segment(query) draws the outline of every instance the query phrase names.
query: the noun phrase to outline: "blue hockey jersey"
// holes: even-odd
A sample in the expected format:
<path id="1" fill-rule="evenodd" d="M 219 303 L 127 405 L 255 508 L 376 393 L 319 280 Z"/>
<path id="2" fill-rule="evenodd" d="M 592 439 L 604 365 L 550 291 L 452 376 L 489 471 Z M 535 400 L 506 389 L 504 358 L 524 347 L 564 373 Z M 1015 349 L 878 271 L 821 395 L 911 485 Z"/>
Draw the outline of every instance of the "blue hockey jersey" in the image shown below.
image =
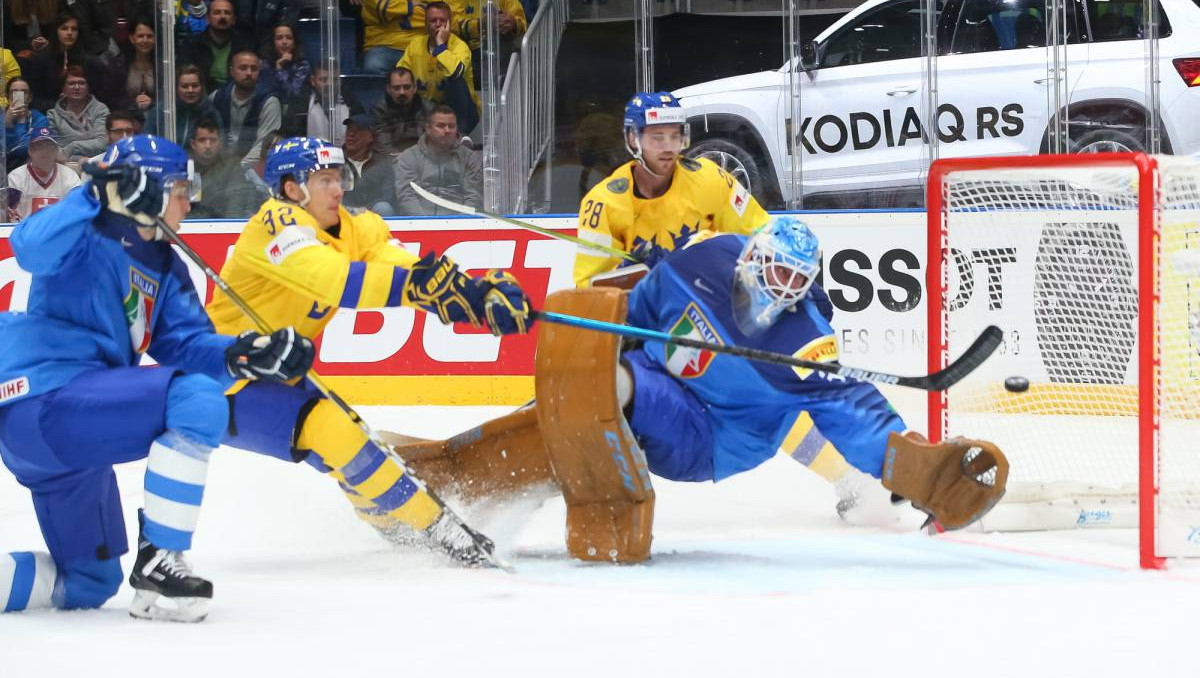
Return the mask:
<path id="1" fill-rule="evenodd" d="M 903 432 L 907 427 L 880 392 L 872 384 L 786 365 L 757 362 L 738 357 L 648 341 L 639 349 L 672 374 L 706 406 L 714 440 L 713 477 L 716 481 L 759 465 L 777 452 L 797 417 L 807 411 L 818 429 L 855 468 L 879 478 L 889 432 Z M 733 316 L 732 295 L 736 261 L 747 238 L 740 235 L 719 235 L 670 254 L 635 287 L 629 300 L 628 324 L 720 344 L 750 347 L 823 362 L 837 361 L 838 349 L 830 322 L 832 308 L 824 291 L 814 284 L 805 300 L 779 317 L 773 326 L 749 336 L 740 332 Z"/>
<path id="2" fill-rule="evenodd" d="M 0 313 L 0 406 L 63 386 L 75 376 L 89 370 L 137 365 L 145 352 L 161 364 L 186 372 L 202 373 L 227 386 L 233 383 L 225 367 L 224 351 L 234 338 L 215 334 L 184 265 L 166 241 L 148 242 L 139 237 L 134 221 L 111 214 L 90 194 L 90 182 L 72 192 L 62 201 L 35 214 L 15 227 L 9 240 L 20 267 L 33 274 L 26 313 Z"/>

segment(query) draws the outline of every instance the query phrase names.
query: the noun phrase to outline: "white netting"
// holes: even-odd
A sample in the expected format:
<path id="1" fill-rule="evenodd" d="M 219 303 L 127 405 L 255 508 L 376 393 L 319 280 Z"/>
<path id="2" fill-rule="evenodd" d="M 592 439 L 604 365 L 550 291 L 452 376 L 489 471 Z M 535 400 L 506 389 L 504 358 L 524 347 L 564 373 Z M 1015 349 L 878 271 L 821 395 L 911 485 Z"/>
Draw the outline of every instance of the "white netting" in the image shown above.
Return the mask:
<path id="1" fill-rule="evenodd" d="M 945 435 L 967 435 L 995 440 L 1012 460 L 1008 501 L 1077 502 L 1080 522 L 1109 522 L 1120 505 L 1131 506 L 1137 494 L 1139 442 L 1138 401 L 1139 311 L 1153 306 L 1139 303 L 1139 268 L 1156 257 L 1139 251 L 1139 209 L 1156 211 L 1161 224 L 1159 329 L 1161 454 L 1158 460 L 1162 495 L 1160 510 L 1200 525 L 1195 502 L 1200 493 L 1200 233 L 1200 170 L 1194 162 L 1169 158 L 1162 162 L 1158 205 L 1139 205 L 1139 175 L 1135 165 L 1002 168 L 949 172 L 941 187 L 949 253 L 945 258 L 943 327 L 953 360 L 988 323 L 1005 330 L 1005 342 L 992 359 L 946 394 Z M 1020 394 L 1004 391 L 1003 380 L 1015 374 L 1030 379 L 1031 389 Z M 1182 534 L 1182 540 L 1200 540 L 1199 534 Z"/>

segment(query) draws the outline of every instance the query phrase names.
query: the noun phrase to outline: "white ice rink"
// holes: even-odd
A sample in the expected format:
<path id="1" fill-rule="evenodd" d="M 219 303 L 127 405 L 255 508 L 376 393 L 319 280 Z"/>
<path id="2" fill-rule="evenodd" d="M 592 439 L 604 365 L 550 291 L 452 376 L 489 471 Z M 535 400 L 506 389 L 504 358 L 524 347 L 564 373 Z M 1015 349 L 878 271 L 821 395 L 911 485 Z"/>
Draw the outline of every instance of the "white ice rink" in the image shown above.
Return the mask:
<path id="1" fill-rule="evenodd" d="M 629 676 L 962 676 L 1067 677 L 1200 676 L 1200 568 L 1175 565 L 1164 574 L 1138 571 L 1133 531 L 1104 530 L 1008 535 L 964 533 L 934 537 L 849 527 L 838 522 L 831 486 L 789 459 L 778 457 L 755 471 L 712 486 L 655 482 L 658 499 L 653 559 L 645 565 L 621 567 L 577 563 L 564 557 L 562 500 L 554 499 L 531 515 L 479 521 L 507 554 L 517 573 L 457 569 L 433 554 L 392 548 L 357 520 L 334 484 L 305 465 L 294 466 L 226 448 L 214 456 L 193 562 L 198 573 L 213 580 L 216 592 L 208 621 L 194 626 L 135 621 L 125 611 L 133 593 L 127 586 L 101 611 L 63 613 L 50 611 L 0 615 L 0 677 L 77 677 L 404 676 L 624 677 Z M 407 434 L 442 437 L 508 410 L 501 408 L 363 408 L 367 420 Z M 44 548 L 26 491 L 0 469 L 0 552 Z M 136 532 L 135 510 L 141 503 L 141 464 L 119 467 L 128 525 Z"/>

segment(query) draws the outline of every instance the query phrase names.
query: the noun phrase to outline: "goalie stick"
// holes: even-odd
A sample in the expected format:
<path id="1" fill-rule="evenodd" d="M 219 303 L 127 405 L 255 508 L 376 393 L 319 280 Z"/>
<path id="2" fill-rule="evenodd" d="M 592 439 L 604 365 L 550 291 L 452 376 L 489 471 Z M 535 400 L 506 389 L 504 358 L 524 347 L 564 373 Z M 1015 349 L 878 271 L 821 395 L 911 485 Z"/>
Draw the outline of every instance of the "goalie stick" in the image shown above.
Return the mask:
<path id="1" fill-rule="evenodd" d="M 468 215 L 482 216 L 509 224 L 553 238 L 573 243 L 581 247 L 605 253 L 611 256 L 622 258 L 632 262 L 640 263 L 641 259 L 629 253 L 619 249 L 591 242 L 582 238 L 562 233 L 498 214 L 476 209 L 469 206 L 457 203 L 436 195 L 420 186 L 414 182 L 410 182 L 410 186 L 418 195 L 435 204 L 452 211 Z"/>
<path id="2" fill-rule="evenodd" d="M 793 366 L 864 381 L 902 386 L 929 391 L 944 391 L 982 364 L 1001 343 L 1003 333 L 997 326 L 988 326 L 959 358 L 942 370 L 923 376 L 901 376 L 833 363 L 811 361 L 784 354 L 751 348 L 711 343 L 647 329 L 552 312 L 531 311 L 531 316 L 537 320 L 681 346 L 738 356 L 755 361 Z"/>
<path id="3" fill-rule="evenodd" d="M 491 539 L 473 529 L 410 471 L 402 458 L 352 407 L 327 385 L 323 381 L 315 371 L 309 370 L 305 376 L 319 391 L 347 415 L 364 433 L 373 444 L 402 469 L 419 488 L 424 489 L 430 498 L 455 526 L 467 534 L 475 545 L 486 555 L 489 563 L 498 568 L 511 572 L 511 567 L 501 561 L 495 552 L 495 546 Z M 273 330 L 259 314 L 239 295 L 188 245 L 183 241 L 181 236 L 159 219 L 158 227 L 174 245 L 202 270 L 207 277 L 239 307 L 242 312 L 265 334 L 270 334 Z"/>

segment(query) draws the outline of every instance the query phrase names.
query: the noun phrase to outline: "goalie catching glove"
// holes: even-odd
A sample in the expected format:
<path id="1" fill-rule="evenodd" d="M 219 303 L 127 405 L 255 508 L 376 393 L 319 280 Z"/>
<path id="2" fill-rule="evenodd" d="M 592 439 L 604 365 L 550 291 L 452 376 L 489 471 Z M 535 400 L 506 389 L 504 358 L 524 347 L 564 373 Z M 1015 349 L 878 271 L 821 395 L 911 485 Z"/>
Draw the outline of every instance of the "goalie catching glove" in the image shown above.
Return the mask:
<path id="1" fill-rule="evenodd" d="M 311 341 L 290 327 L 266 335 L 251 331 L 243 332 L 225 351 L 227 370 L 233 378 L 252 380 L 263 379 L 273 381 L 286 382 L 304 375 L 313 363 L 315 351 Z"/>
<path id="2" fill-rule="evenodd" d="M 914 431 L 901 435 L 893 432 L 889 437 L 881 478 L 884 487 L 909 500 L 913 507 L 925 512 L 949 531 L 966 527 L 986 514 L 1004 495 L 1010 466 L 1004 454 L 993 443 L 956 437 L 935 446 Z"/>
<path id="3" fill-rule="evenodd" d="M 164 202 L 164 191 L 159 181 L 143 168 L 129 165 L 115 166 L 108 166 L 98 162 L 89 162 L 84 165 L 83 171 L 91 177 L 93 196 L 106 208 L 115 213 L 132 219 L 142 226 L 154 227 L 163 212 Z"/>
<path id="4" fill-rule="evenodd" d="M 431 253 L 412 265 L 406 284 L 405 294 L 412 303 L 429 312 L 436 314 L 443 323 L 464 322 L 477 326 L 484 326 L 495 335 L 526 333 L 530 326 L 530 306 L 528 298 L 512 274 L 491 269 L 483 278 L 474 278 L 461 272 L 456 263 L 444 256 L 438 257 Z"/>

